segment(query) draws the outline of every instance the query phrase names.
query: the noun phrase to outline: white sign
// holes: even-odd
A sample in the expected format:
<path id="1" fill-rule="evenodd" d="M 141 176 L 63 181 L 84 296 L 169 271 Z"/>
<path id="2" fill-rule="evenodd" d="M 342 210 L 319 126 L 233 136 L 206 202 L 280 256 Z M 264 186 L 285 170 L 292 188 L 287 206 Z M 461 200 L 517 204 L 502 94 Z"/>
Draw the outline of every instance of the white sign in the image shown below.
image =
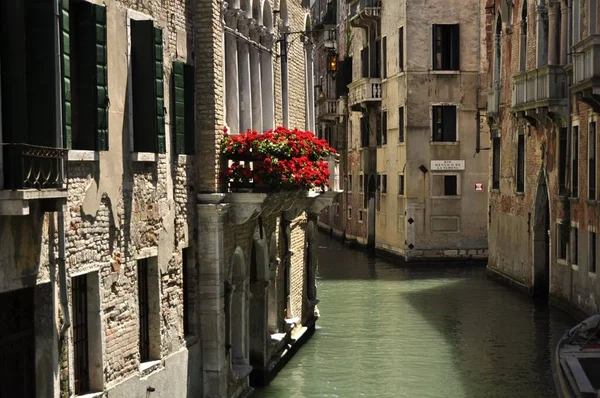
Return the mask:
<path id="1" fill-rule="evenodd" d="M 431 160 L 431 171 L 444 171 L 465 170 L 465 160 Z"/>
<path id="2" fill-rule="evenodd" d="M 476 192 L 480 192 L 484 191 L 484 184 L 479 182 L 475 182 L 474 184 L 475 186 L 475 190 Z"/>

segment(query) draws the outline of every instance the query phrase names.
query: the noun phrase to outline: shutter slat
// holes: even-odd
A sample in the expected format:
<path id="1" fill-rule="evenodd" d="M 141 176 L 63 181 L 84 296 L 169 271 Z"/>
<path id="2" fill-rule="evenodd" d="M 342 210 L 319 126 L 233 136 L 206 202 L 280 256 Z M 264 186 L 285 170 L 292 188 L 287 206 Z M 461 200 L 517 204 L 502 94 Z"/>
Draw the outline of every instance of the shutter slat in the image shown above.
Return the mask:
<path id="1" fill-rule="evenodd" d="M 162 29 L 158 28 L 154 28 L 154 42 L 155 86 L 156 108 L 156 149 L 158 153 L 166 153 L 165 130 L 164 103 L 164 83 L 163 60 L 163 52 Z"/>
<path id="2" fill-rule="evenodd" d="M 185 140 L 186 154 L 195 154 L 195 149 L 195 90 L 194 67 L 191 65 L 185 65 L 184 69 L 185 103 Z"/>
<path id="3" fill-rule="evenodd" d="M 96 149 L 100 151 L 105 151 L 109 149 L 108 140 L 108 77 L 107 54 L 107 44 L 106 8 L 99 5 L 93 5 L 94 11 L 93 13 L 95 24 L 95 60 L 96 77 L 95 86 L 96 93 L 95 98 L 95 120 L 96 142 Z"/>
<path id="4" fill-rule="evenodd" d="M 184 74 L 184 64 L 178 60 L 173 63 L 173 98 L 174 108 L 173 106 L 174 118 L 175 146 L 175 150 L 177 154 L 185 154 L 185 97 Z"/>
<path id="5" fill-rule="evenodd" d="M 70 13 L 68 0 L 63 0 L 61 3 L 61 16 L 60 20 L 61 36 L 61 57 L 62 89 L 62 105 L 63 113 L 62 117 L 63 131 L 63 144 L 65 148 L 72 148 L 72 121 L 71 102 L 72 98 L 71 93 L 71 67 L 70 63 L 71 59 L 70 28 Z"/>

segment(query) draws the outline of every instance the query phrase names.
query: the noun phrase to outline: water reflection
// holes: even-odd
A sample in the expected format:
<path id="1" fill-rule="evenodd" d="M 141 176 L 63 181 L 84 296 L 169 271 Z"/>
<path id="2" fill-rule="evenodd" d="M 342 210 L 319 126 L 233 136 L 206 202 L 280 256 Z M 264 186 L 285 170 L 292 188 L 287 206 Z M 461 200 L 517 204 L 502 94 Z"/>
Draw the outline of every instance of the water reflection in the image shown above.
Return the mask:
<path id="1" fill-rule="evenodd" d="M 570 317 L 545 305 L 531 302 L 528 298 L 486 278 L 484 267 L 449 266 L 426 264 L 402 267 L 347 248 L 321 234 L 320 263 L 318 288 L 322 318 L 314 336 L 295 356 L 269 387 L 256 393 L 260 397 L 549 397 L 554 395 L 550 364 L 551 350 L 564 331 L 574 323 Z"/>

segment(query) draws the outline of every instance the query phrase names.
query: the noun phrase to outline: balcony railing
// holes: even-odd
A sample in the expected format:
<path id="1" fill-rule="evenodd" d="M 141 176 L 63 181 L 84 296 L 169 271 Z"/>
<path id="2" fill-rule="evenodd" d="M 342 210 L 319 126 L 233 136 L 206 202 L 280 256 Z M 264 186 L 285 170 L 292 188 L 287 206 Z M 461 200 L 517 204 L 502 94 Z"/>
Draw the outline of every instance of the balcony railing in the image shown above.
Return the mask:
<path id="1" fill-rule="evenodd" d="M 362 78 L 349 84 L 349 105 L 352 107 L 364 103 L 380 102 L 382 98 L 382 90 L 381 79 L 377 78 Z"/>
<path id="2" fill-rule="evenodd" d="M 600 84 L 600 35 L 596 34 L 588 37 L 573 47 L 573 86 L 572 91 L 577 92 L 589 88 L 598 88 Z M 600 94 L 599 91 L 593 94 Z"/>
<path id="3" fill-rule="evenodd" d="M 15 190 L 24 189 L 34 189 L 38 190 L 55 189 L 66 189 L 67 182 L 66 171 L 66 163 L 68 159 L 68 149 L 46 147 L 17 143 L 2 143 L 0 146 L 3 152 L 4 176 L 4 185 L 3 189 Z"/>
<path id="4" fill-rule="evenodd" d="M 318 110 L 318 118 L 322 120 L 333 120 L 337 117 L 338 109 L 338 105 L 336 100 L 330 99 L 323 99 L 319 101 Z"/>
<path id="5" fill-rule="evenodd" d="M 487 112 L 487 116 L 493 116 L 499 114 L 500 92 L 500 87 L 496 84 L 492 84 L 488 89 Z"/>
<path id="6" fill-rule="evenodd" d="M 355 26 L 363 25 L 363 21 L 368 21 L 379 20 L 380 16 L 381 4 L 381 0 L 357 0 L 350 3 L 349 8 L 349 13 L 348 20 Z"/>
<path id="7" fill-rule="evenodd" d="M 567 97 L 566 76 L 562 66 L 552 65 L 548 65 L 516 76 L 513 81 L 513 91 L 512 106 L 515 111 L 520 111 L 524 110 L 550 106 L 557 101 L 566 101 Z"/>

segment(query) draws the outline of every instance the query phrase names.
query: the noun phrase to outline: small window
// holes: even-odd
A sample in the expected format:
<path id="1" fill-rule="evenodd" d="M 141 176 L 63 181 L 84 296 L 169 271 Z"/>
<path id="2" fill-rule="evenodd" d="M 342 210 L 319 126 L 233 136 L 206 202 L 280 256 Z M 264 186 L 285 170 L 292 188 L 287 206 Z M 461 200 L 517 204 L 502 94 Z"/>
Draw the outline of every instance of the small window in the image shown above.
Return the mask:
<path id="1" fill-rule="evenodd" d="M 556 227 L 557 227 L 557 258 L 562 260 L 566 260 L 567 256 L 568 238 L 569 238 L 568 229 L 566 234 L 565 231 L 565 227 L 563 223 L 558 223 Z"/>
<path id="2" fill-rule="evenodd" d="M 433 25 L 433 70 L 460 70 L 460 51 L 459 28 L 459 24 L 453 25 Z"/>
<path id="3" fill-rule="evenodd" d="M 524 187 L 525 181 L 524 183 L 525 167 L 525 134 L 521 131 L 518 135 L 517 161 L 516 190 L 520 193 L 524 193 Z"/>
<path id="4" fill-rule="evenodd" d="M 89 374 L 89 353 L 88 330 L 89 326 L 87 320 L 88 309 L 87 286 L 87 275 L 82 275 L 72 278 L 72 300 L 73 322 L 74 370 L 75 394 L 79 395 L 90 391 Z"/>
<path id="5" fill-rule="evenodd" d="M 382 78 L 387 78 L 387 37 L 383 37 L 381 41 L 382 51 Z"/>
<path id="6" fill-rule="evenodd" d="M 359 209 L 358 214 L 358 219 L 361 223 L 363 220 L 363 210 L 361 209 Z"/>
<path id="7" fill-rule="evenodd" d="M 182 250 L 182 271 L 183 305 L 183 316 L 184 336 L 189 336 L 194 335 L 194 312 L 195 314 L 194 298 L 197 292 L 195 288 L 196 284 L 196 274 L 191 248 L 186 248 Z"/>
<path id="8" fill-rule="evenodd" d="M 400 72 L 404 71 L 404 34 L 403 27 L 400 27 L 398 33 L 399 47 L 398 62 L 399 70 Z"/>
<path id="9" fill-rule="evenodd" d="M 588 251 L 588 271 L 591 273 L 596 273 L 596 233 L 594 232 L 589 232 Z"/>
<path id="10" fill-rule="evenodd" d="M 348 189 L 347 187 L 348 192 L 352 192 L 353 186 L 353 180 L 352 175 L 350 172 L 348 175 Z"/>
<path id="11" fill-rule="evenodd" d="M 456 106 L 434 106 L 432 110 L 433 114 L 433 127 L 432 140 L 435 142 L 455 142 L 457 138 L 456 129 L 456 116 L 457 110 Z"/>
<path id="12" fill-rule="evenodd" d="M 362 77 L 365 78 L 369 77 L 369 48 L 368 46 L 361 49 L 361 63 Z"/>
<path id="13" fill-rule="evenodd" d="M 567 164 L 567 128 L 560 128 L 559 133 L 559 169 L 558 173 L 559 191 L 559 195 L 564 196 L 567 194 L 566 180 L 567 178 L 566 172 Z"/>
<path id="14" fill-rule="evenodd" d="M 405 192 L 405 178 L 403 174 L 401 174 L 399 175 L 398 184 L 398 195 L 403 196 L 404 196 Z"/>
<path id="15" fill-rule="evenodd" d="M 579 152 L 579 126 L 573 126 L 572 131 L 572 155 L 571 185 L 572 189 L 571 196 L 577 198 L 579 190 L 578 187 L 579 178 L 578 174 L 579 168 L 578 158 Z"/>
<path id="16" fill-rule="evenodd" d="M 380 114 L 376 116 L 376 142 L 377 146 L 381 146 L 383 142 L 383 132 L 382 119 L 382 115 Z"/>
<path id="17" fill-rule="evenodd" d="M 360 175 L 359 176 L 359 192 L 361 192 L 362 194 L 363 190 L 364 178 L 362 174 Z"/>
<path id="18" fill-rule="evenodd" d="M 492 152 L 493 159 L 492 182 L 492 189 L 499 190 L 500 188 L 500 166 L 501 148 L 501 144 L 500 137 L 493 137 L 493 154 Z"/>
<path id="19" fill-rule="evenodd" d="M 368 147 L 369 145 L 369 119 L 367 115 L 361 117 L 360 129 L 361 133 L 361 147 Z"/>
<path id="20" fill-rule="evenodd" d="M 405 126 L 405 122 L 404 107 L 400 107 L 399 109 L 398 118 L 398 137 L 399 143 L 404 143 L 405 139 L 405 132 L 404 134 L 405 129 L 404 124 Z"/>
<path id="21" fill-rule="evenodd" d="M 571 227 L 571 247 L 570 260 L 571 264 L 576 265 L 578 264 L 578 228 Z"/>
<path id="22" fill-rule="evenodd" d="M 444 178 L 444 195 L 447 196 L 455 196 L 458 194 L 457 183 L 457 176 L 455 175 L 445 175 Z"/>
<path id="23" fill-rule="evenodd" d="M 141 259 L 137 262 L 138 272 L 138 294 L 139 316 L 139 338 L 140 362 L 146 362 L 151 360 L 160 358 L 160 305 L 159 301 L 157 257 Z"/>
<path id="24" fill-rule="evenodd" d="M 352 219 L 352 209 L 353 208 L 349 207 L 347 209 L 347 217 L 349 220 Z"/>
<path id="25" fill-rule="evenodd" d="M 597 152 L 596 143 L 596 122 L 590 122 L 588 129 L 588 199 L 592 200 L 596 200 L 596 150 Z"/>
<path id="26" fill-rule="evenodd" d="M 387 111 L 383 111 L 382 114 L 381 133 L 382 137 L 381 138 L 381 144 L 386 146 L 387 142 Z"/>
<path id="27" fill-rule="evenodd" d="M 381 176 L 382 178 L 382 185 L 381 192 L 385 194 L 386 192 L 387 194 L 387 175 L 385 174 Z"/>

